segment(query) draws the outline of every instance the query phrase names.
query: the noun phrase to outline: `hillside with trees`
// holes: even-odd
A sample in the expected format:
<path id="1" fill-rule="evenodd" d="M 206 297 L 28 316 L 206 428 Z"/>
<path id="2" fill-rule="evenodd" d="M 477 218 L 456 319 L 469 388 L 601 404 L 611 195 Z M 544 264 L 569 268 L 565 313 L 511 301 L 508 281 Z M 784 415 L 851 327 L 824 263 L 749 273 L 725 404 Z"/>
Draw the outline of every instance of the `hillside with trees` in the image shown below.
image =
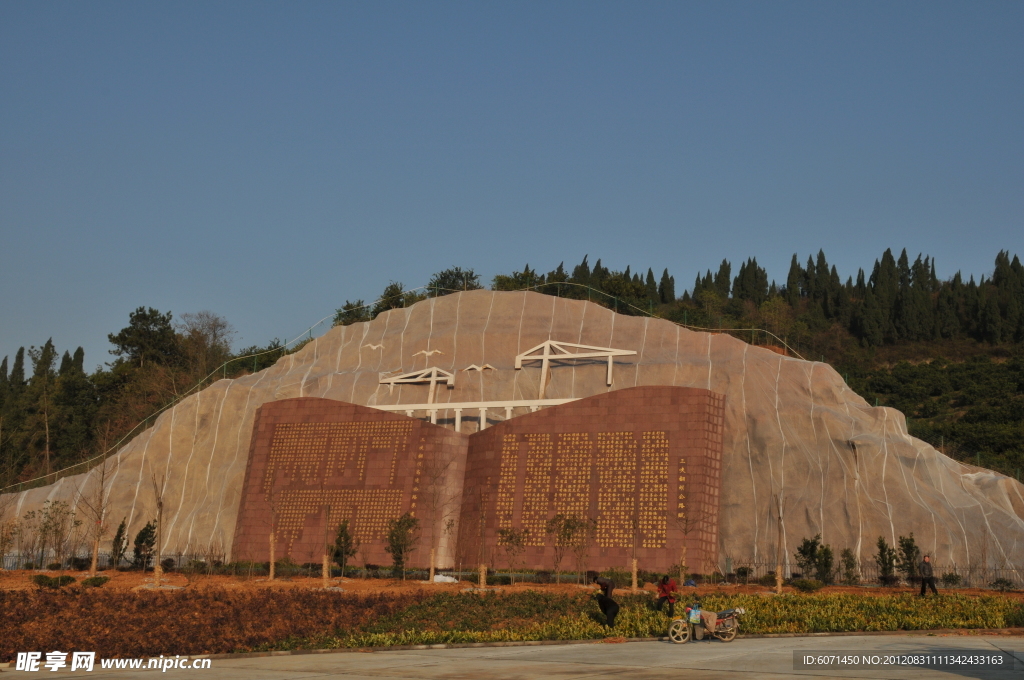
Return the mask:
<path id="1" fill-rule="evenodd" d="M 869 403 L 892 406 L 906 413 L 911 432 L 958 459 L 1019 477 L 1024 461 L 1024 271 L 1017 255 L 999 252 L 991 277 L 937 279 L 934 260 L 918 255 L 912 262 L 905 251 L 897 257 L 888 249 L 869 270 L 843 280 L 821 251 L 803 264 L 795 254 L 784 283 L 779 284 L 751 257 L 735 271 L 728 260 L 698 276 L 690 289 L 679 290 L 670 271 L 614 271 L 586 257 L 569 271 L 563 264 L 544 274 L 529 267 L 492 277 L 492 290 L 532 290 L 549 295 L 589 300 L 625 314 L 658 316 L 693 328 L 727 332 L 745 341 L 833 365 Z M 89 374 L 82 349 L 61 352 L 48 340 L 38 347 L 22 348 L 0 360 L 0 486 L 52 474 L 107 452 L 151 424 L 157 411 L 215 380 L 262 370 L 296 347 L 275 340 L 264 346 L 232 350 L 233 329 L 227 320 L 208 311 L 179 316 L 142 306 L 129 314 L 128 325 L 110 336 L 112 361 Z M 456 267 L 436 273 L 425 286 L 412 290 L 393 280 L 375 301 L 346 300 L 333 317 L 335 326 L 369 320 L 390 309 L 408 306 L 428 297 L 483 288 L 479 274 Z"/>

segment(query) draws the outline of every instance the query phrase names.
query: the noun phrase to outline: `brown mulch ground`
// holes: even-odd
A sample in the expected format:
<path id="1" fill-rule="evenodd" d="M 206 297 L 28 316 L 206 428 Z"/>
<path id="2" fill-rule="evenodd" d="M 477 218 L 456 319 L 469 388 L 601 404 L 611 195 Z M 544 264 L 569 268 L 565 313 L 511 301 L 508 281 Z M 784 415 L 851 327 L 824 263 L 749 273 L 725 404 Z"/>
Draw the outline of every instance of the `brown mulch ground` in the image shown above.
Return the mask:
<path id="1" fill-rule="evenodd" d="M 248 590 L 259 589 L 319 589 L 324 586 L 321 578 L 295 577 L 271 581 L 259 576 L 250 578 L 245 575 L 211 575 L 187 576 L 179 572 L 165 573 L 161 583 L 191 590 L 210 588 L 220 588 Z M 386 579 L 334 578 L 330 585 L 358 595 L 413 593 L 427 588 L 432 592 L 458 592 L 477 585 L 475 581 L 465 581 L 453 584 L 433 583 L 415 580 Z M 43 573 L 53 577 L 62 574 L 72 575 L 79 582 L 88 576 L 88 572 L 67 571 L 63 572 L 49 571 L 16 570 L 12 571 L 0 571 L 0 591 L 36 589 L 31 580 L 32 575 Z M 106 571 L 99 574 L 111 578 L 102 589 L 125 591 L 152 584 L 153 573 Z M 681 588 L 681 599 L 686 599 L 692 593 L 703 595 L 711 593 L 740 594 L 772 593 L 773 589 L 758 585 L 722 585 Z M 906 593 L 917 594 L 919 589 L 906 587 L 888 588 L 865 586 L 829 586 L 819 590 L 817 594 L 833 594 L 844 593 L 870 596 Z M 540 584 L 528 583 L 495 588 L 503 591 L 532 589 L 548 592 L 578 592 L 583 586 L 570 583 L 554 584 Z M 940 592 L 954 592 L 969 596 L 990 595 L 996 592 L 988 589 L 970 588 L 948 590 L 940 588 Z M 1002 593 L 1008 597 L 1024 600 L 1024 591 Z M 645 584 L 644 590 L 653 595 L 656 590 L 653 584 Z M 783 593 L 797 593 L 795 589 L 784 586 Z"/>

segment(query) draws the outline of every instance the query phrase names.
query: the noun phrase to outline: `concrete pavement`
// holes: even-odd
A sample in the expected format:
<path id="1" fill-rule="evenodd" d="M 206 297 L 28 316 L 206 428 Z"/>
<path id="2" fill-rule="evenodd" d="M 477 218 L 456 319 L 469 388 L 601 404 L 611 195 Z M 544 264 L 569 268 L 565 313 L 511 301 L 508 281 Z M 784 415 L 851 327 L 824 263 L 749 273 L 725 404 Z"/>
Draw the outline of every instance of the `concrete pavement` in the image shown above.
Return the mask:
<path id="1" fill-rule="evenodd" d="M 92 680 L 123 680 L 162 677 L 172 680 L 235 680 L 402 680 L 406 679 L 499 680 L 562 680 L 648 678 L 655 680 L 685 677 L 718 679 L 809 677 L 820 678 L 958 678 L 1024 679 L 1024 638 L 1004 636 L 921 636 L 859 636 L 738 639 L 730 643 L 702 641 L 678 645 L 666 642 L 606 643 L 559 645 L 308 654 L 250 658 L 213 659 L 209 670 L 100 670 L 99 665 L 87 676 Z M 839 651 L 885 655 L 894 652 L 933 653 L 939 649 L 1006 654 L 1013 666 L 994 670 L 963 667 L 945 670 L 881 667 L 870 670 L 794 670 L 794 650 L 820 654 Z M 29 675 L 9 668 L 10 678 Z"/>

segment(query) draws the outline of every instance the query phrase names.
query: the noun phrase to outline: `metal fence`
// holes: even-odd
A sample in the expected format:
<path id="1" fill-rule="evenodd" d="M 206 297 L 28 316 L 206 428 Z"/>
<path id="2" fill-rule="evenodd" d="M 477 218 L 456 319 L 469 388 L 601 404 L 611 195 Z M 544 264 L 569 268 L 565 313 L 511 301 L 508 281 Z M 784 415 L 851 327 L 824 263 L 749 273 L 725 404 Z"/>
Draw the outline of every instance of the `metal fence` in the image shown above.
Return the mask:
<path id="1" fill-rule="evenodd" d="M 979 588 L 1000 587 L 1018 589 L 1024 589 L 1024 569 L 1009 566 L 999 567 L 951 565 L 933 564 L 933 572 L 939 584 L 946 587 Z M 775 562 L 744 560 L 726 560 L 732 564 L 730 574 L 718 573 L 717 580 L 744 583 L 753 583 L 769 575 L 774 576 L 777 567 Z M 845 574 L 841 564 L 834 569 L 832 579 L 837 585 L 847 581 L 848 575 L 856 585 L 877 585 L 882 583 L 880 569 L 874 561 L 862 561 L 855 564 L 852 574 Z M 815 578 L 815 574 L 801 574 L 796 564 L 783 565 L 783 577 L 787 579 L 800 577 Z M 898 572 L 894 575 L 904 584 L 909 584 L 906 576 Z M 710 574 L 701 580 L 715 580 Z M 910 579 L 910 583 L 919 584 L 920 580 Z"/>
<path id="2" fill-rule="evenodd" d="M 1024 589 L 1024 568 L 969 565 L 946 565 L 934 564 L 933 570 L 939 585 L 948 588 L 985 588 Z M 188 554 L 180 553 L 160 556 L 163 563 L 172 570 L 211 574 L 228 574 L 242 576 L 265 576 L 269 566 L 264 562 L 223 562 L 223 555 L 208 552 Z M 723 567 L 712 574 L 692 574 L 698 583 L 755 583 L 775 574 L 776 562 L 725 558 Z M 840 564 L 835 567 L 832 579 L 835 584 L 878 585 L 882 582 L 878 565 L 873 561 L 863 561 L 856 564 L 851 574 L 846 574 Z M 12 553 L 3 557 L 2 568 L 8 570 L 49 568 L 53 563 L 52 554 L 44 556 L 41 564 L 38 555 Z M 515 573 L 515 581 L 551 583 L 555 582 L 574 583 L 580 580 L 580 574 L 565 572 L 557 576 L 547 571 L 525 571 Z M 388 578 L 392 576 L 391 566 L 370 564 L 367 570 L 361 565 L 351 565 L 345 570 L 348 574 L 373 578 Z M 280 565 L 279 574 L 319 576 L 322 568 L 320 563 Z M 92 555 L 87 553 L 63 559 L 62 568 L 72 570 L 89 569 Z M 98 554 L 98 569 L 107 570 L 117 567 L 132 567 L 131 554 L 115 566 L 109 551 Z M 436 572 L 467 581 L 476 581 L 479 575 L 475 569 L 457 572 L 447 569 Z M 795 564 L 783 565 L 783 579 L 804 577 L 813 578 L 815 574 L 800 574 Z M 425 579 L 428 573 L 425 568 L 406 569 L 406 578 Z M 906 585 L 917 585 L 920 580 L 908 579 L 897 571 L 899 582 Z M 509 578 L 509 570 L 492 570 L 489 575 L 499 578 Z M 340 570 L 332 564 L 332 572 L 340 576 Z"/>

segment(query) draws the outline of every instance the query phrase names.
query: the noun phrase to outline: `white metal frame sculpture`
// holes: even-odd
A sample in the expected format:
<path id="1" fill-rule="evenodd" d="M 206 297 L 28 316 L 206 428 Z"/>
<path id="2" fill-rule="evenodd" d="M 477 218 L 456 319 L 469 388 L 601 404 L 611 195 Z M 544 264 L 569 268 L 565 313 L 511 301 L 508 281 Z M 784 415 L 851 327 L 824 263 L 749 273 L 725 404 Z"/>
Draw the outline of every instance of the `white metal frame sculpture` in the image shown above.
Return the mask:
<path id="1" fill-rule="evenodd" d="M 513 418 L 513 410 L 517 408 L 529 408 L 531 413 L 547 406 L 561 405 L 577 399 L 540 399 L 538 400 L 520 400 L 477 402 L 464 402 L 413 404 L 376 405 L 372 408 L 390 412 L 403 412 L 409 417 L 414 417 L 414 413 L 424 411 L 428 413 L 432 424 L 436 424 L 439 411 L 454 411 L 454 427 L 456 432 L 461 432 L 462 416 L 464 410 L 475 410 L 479 412 L 479 430 L 487 428 L 487 410 L 504 410 L 505 420 Z"/>
<path id="2" fill-rule="evenodd" d="M 425 369 L 395 376 L 379 378 L 379 384 L 388 384 L 390 393 L 396 384 L 430 384 L 427 404 L 434 404 L 436 385 L 440 382 L 444 382 L 448 388 L 453 388 L 455 384 L 455 374 L 434 366 Z"/>
<path id="3" fill-rule="evenodd" d="M 590 346 L 572 343 L 548 340 L 516 356 L 515 361 L 515 369 L 520 370 L 524 362 L 542 361 L 539 394 L 539 399 L 544 399 L 547 385 L 547 377 L 551 361 L 559 361 L 573 359 L 584 359 L 607 358 L 607 371 L 606 382 L 608 386 L 612 386 L 613 357 L 624 356 L 636 356 L 636 351 Z M 572 348 L 584 351 L 576 352 L 570 352 L 568 348 Z M 541 354 L 532 354 L 540 350 Z"/>

